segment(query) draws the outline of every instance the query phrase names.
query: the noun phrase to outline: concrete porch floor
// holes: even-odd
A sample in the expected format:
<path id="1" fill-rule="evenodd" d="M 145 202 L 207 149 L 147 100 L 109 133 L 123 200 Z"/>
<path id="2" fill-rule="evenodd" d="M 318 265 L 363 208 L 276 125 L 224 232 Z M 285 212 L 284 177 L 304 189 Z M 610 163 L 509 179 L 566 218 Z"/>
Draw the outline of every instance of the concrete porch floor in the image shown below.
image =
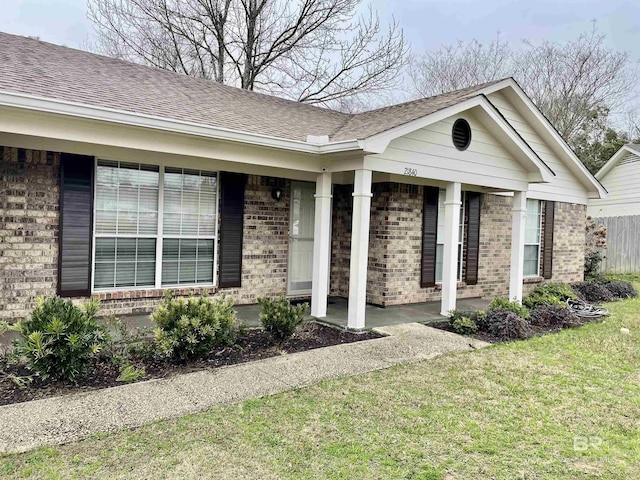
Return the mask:
<path id="1" fill-rule="evenodd" d="M 390 306 L 385 308 L 367 304 L 365 312 L 365 328 L 369 329 L 407 323 L 420 323 L 427 324 L 445 319 L 440 315 L 441 301 L 419 303 Z M 346 328 L 347 324 L 348 300 L 343 298 L 333 298 L 329 299 L 326 317 L 319 319 L 320 321 L 340 326 Z M 491 301 L 481 298 L 457 299 L 457 309 L 467 311 L 485 310 Z"/>
<path id="2" fill-rule="evenodd" d="M 366 329 L 409 323 L 428 323 L 444 319 L 440 314 L 440 301 L 392 306 L 384 308 L 371 305 L 366 305 L 366 318 L 365 325 Z M 327 316 L 318 320 L 327 323 L 346 328 L 347 324 L 348 300 L 344 298 L 330 297 L 327 311 Z M 260 308 L 258 304 L 236 306 L 237 315 L 249 328 L 260 326 L 259 317 Z M 472 298 L 468 299 L 457 299 L 457 309 L 473 311 L 486 309 L 489 304 L 488 300 L 481 298 Z M 130 315 L 121 317 L 129 326 L 153 328 L 149 315 Z M 308 319 L 314 318 L 308 315 Z"/>

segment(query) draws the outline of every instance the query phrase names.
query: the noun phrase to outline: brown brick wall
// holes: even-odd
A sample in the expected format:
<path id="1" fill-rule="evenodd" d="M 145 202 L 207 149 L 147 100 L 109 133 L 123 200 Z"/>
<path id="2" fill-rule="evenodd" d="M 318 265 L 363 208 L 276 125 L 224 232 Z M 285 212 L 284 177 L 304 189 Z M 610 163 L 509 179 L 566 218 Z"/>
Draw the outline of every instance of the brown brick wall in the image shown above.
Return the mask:
<path id="1" fill-rule="evenodd" d="M 392 183 L 382 183 L 373 185 L 368 279 L 367 284 L 367 302 L 383 306 L 439 300 L 441 296 L 440 287 L 420 288 L 422 208 L 423 187 Z M 485 194 L 482 198 L 480 232 L 479 282 L 474 286 L 459 283 L 458 298 L 507 296 L 509 287 L 511 239 L 512 197 Z M 554 250 L 554 265 L 552 282 L 574 282 L 582 279 L 583 263 L 583 228 L 586 211 L 586 206 L 556 203 Z M 351 216 L 351 186 L 335 186 L 334 194 L 331 283 L 331 295 L 348 297 L 349 259 Z M 528 292 L 541 282 L 541 278 L 525 280 L 524 291 Z M 463 281 L 465 269 L 463 254 Z"/>
<path id="2" fill-rule="evenodd" d="M 57 282 L 59 178 L 60 154 L 0 147 L 0 295 L 0 318 L 15 320 L 27 315 L 37 295 L 55 295 Z M 439 300 L 439 287 L 420 288 L 421 235 L 423 187 L 392 183 L 375 184 L 372 203 L 367 301 L 381 306 Z M 242 288 L 222 290 L 236 298 L 237 303 L 255 303 L 258 297 L 285 291 L 287 278 L 290 181 L 277 180 L 285 193 L 279 203 L 271 198 L 271 184 L 263 177 L 249 175 L 245 198 Z M 508 289 L 511 231 L 511 198 L 484 194 L 481 213 L 479 285 L 459 287 L 458 297 L 507 295 Z M 553 282 L 572 282 L 582 280 L 585 206 L 556 203 Z M 335 185 L 333 195 L 332 253 L 330 295 L 348 297 L 349 260 L 351 235 L 352 185 Z M 162 290 L 101 293 L 96 295 L 103 302 L 103 314 L 145 313 L 152 311 L 161 300 Z M 174 291 L 177 295 L 216 293 L 215 289 L 185 288 Z M 525 291 L 535 286 L 527 284 Z"/>
<path id="3" fill-rule="evenodd" d="M 39 295 L 54 295 L 57 283 L 58 241 L 59 166 L 60 154 L 4 147 L 0 147 L 0 319 L 14 320 L 23 317 Z"/>
<path id="4" fill-rule="evenodd" d="M 582 281 L 584 277 L 584 249 L 586 206 L 574 204 L 560 203 L 556 202 L 555 207 L 553 254 L 553 275 L 550 282 L 567 283 Z"/>
<path id="5" fill-rule="evenodd" d="M 55 153 L 0 147 L 0 319 L 15 321 L 27 315 L 39 295 L 56 295 L 58 250 L 60 153 Z M 280 179 L 277 184 L 283 187 L 283 197 L 278 203 L 270 197 L 272 188 L 263 176 L 249 176 L 245 195 L 242 288 L 220 290 L 235 297 L 237 303 L 255 303 L 260 296 L 273 295 L 286 290 L 288 254 L 289 204 L 290 183 Z M 157 306 L 163 296 L 163 289 L 102 292 L 95 295 L 102 303 L 101 313 L 118 315 L 150 312 Z M 205 292 L 215 294 L 215 288 L 183 288 L 174 290 L 175 295 L 199 294 Z M 78 303 L 87 298 L 75 298 Z"/>

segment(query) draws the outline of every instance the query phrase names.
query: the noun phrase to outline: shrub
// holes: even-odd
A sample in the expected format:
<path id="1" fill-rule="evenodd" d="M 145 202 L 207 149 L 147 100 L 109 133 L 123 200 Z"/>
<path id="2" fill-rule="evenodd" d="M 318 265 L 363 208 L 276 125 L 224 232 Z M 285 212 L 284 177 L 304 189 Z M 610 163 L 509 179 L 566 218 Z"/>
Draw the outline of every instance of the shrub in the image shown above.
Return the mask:
<path id="1" fill-rule="evenodd" d="M 603 285 L 614 297 L 623 299 L 626 298 L 634 298 L 638 296 L 637 292 L 631 283 L 623 281 L 609 281 Z"/>
<path id="2" fill-rule="evenodd" d="M 484 323 L 485 331 L 491 335 L 502 341 L 510 340 L 523 339 L 530 337 L 532 333 L 531 327 L 527 321 L 512 311 L 500 309 L 488 310 Z"/>
<path id="3" fill-rule="evenodd" d="M 145 377 L 146 373 L 145 368 L 137 368 L 133 365 L 129 364 L 124 364 L 120 369 L 120 374 L 116 380 L 123 383 L 131 383 L 136 382 L 140 380 Z"/>
<path id="4" fill-rule="evenodd" d="M 278 342 L 282 342 L 293 335 L 298 327 L 303 323 L 305 314 L 308 307 L 307 303 L 296 305 L 292 305 L 282 292 L 276 299 L 265 297 L 259 298 L 260 307 L 261 309 L 259 317 L 261 323 L 264 329 Z"/>
<path id="5" fill-rule="evenodd" d="M 470 318 L 466 316 L 462 316 L 451 321 L 451 325 L 454 331 L 459 334 L 464 335 L 470 335 L 476 333 L 478 330 L 478 326 L 475 321 Z"/>
<path id="6" fill-rule="evenodd" d="M 580 282 L 572 284 L 572 288 L 580 298 L 589 303 L 594 303 L 605 302 L 614 300 L 614 298 L 610 291 L 606 289 L 603 285 L 593 282 Z"/>
<path id="7" fill-rule="evenodd" d="M 533 309 L 541 305 L 566 305 L 566 299 L 576 299 L 577 297 L 570 285 L 564 284 L 544 284 L 537 287 L 523 299 L 523 305 L 530 309 Z"/>
<path id="8" fill-rule="evenodd" d="M 84 372 L 109 338 L 106 328 L 94 319 L 99 309 L 99 302 L 96 300 L 85 303 L 82 308 L 75 305 L 69 300 L 64 300 L 58 297 L 46 298 L 42 297 L 37 300 L 29 320 L 19 321 L 15 328 L 21 335 L 14 343 L 16 355 L 25 359 L 28 367 L 44 379 L 50 379 L 72 381 Z"/>
<path id="9" fill-rule="evenodd" d="M 577 315 L 565 306 L 555 305 L 540 305 L 531 311 L 530 321 L 532 325 L 548 328 L 571 328 L 583 325 L 584 323 Z"/>
<path id="10" fill-rule="evenodd" d="M 185 361 L 207 356 L 214 347 L 222 345 L 231 345 L 236 341 L 242 327 L 236 316 L 236 312 L 233 308 L 233 298 L 224 295 L 211 299 L 206 294 L 198 298 L 191 296 L 187 299 L 173 297 L 171 293 L 167 292 L 162 302 L 151 316 L 156 327 L 154 331 L 156 346 L 161 355 L 181 361 Z"/>
<path id="11" fill-rule="evenodd" d="M 529 312 L 526 306 L 524 306 L 519 303 L 515 301 L 511 301 L 506 298 L 502 297 L 496 297 L 490 304 L 488 308 L 488 312 L 495 310 L 500 310 L 509 311 L 515 314 L 524 319 L 527 319 L 529 316 Z"/>

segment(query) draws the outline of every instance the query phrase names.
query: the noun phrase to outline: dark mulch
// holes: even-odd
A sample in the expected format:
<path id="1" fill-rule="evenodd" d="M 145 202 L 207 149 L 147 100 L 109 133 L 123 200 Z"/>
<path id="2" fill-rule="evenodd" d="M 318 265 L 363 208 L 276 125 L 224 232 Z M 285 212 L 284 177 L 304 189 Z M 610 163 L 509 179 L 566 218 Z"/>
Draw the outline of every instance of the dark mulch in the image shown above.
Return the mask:
<path id="1" fill-rule="evenodd" d="M 494 336 L 486 332 L 479 331 L 469 337 L 473 338 L 494 344 L 497 343 L 504 343 L 503 339 Z M 555 327 L 551 328 L 533 325 L 529 325 L 533 336 L 540 336 L 560 331 L 563 329 Z M 427 324 L 431 327 L 454 333 L 456 333 L 451 326 L 448 320 L 444 320 Z M 589 321 L 598 321 L 596 318 Z"/>
<path id="2" fill-rule="evenodd" d="M 373 332 L 353 333 L 314 322 L 308 322 L 290 339 L 286 341 L 280 346 L 275 344 L 269 335 L 260 329 L 249 330 L 246 335 L 242 336 L 235 345 L 212 352 L 209 358 L 181 365 L 177 365 L 160 359 L 142 362 L 137 362 L 137 366 L 144 366 L 146 374 L 143 380 L 166 377 L 177 374 L 253 361 L 288 353 L 300 352 L 317 348 L 366 340 L 380 338 L 379 334 Z M 73 385 L 64 384 L 59 382 L 43 381 L 36 378 L 27 388 L 21 388 L 5 375 L 0 376 L 0 405 L 5 405 L 71 393 L 105 388 L 123 384 L 116 380 L 119 375 L 118 368 L 109 362 L 98 362 L 93 368 Z M 29 375 L 29 371 L 22 367 L 10 366 L 4 373 L 20 376 Z"/>

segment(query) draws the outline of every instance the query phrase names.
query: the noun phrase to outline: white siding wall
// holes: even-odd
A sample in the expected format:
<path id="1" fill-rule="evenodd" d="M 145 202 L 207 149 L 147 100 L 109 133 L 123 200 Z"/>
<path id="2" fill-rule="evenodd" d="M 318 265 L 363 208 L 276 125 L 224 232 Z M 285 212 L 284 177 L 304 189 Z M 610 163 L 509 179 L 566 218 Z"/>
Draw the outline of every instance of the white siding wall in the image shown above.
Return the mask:
<path id="1" fill-rule="evenodd" d="M 518 112 L 515 108 L 502 93 L 498 92 L 489 95 L 490 100 L 508 121 L 546 164 L 557 174 L 549 184 L 532 184 L 529 189 L 529 196 L 533 198 L 554 200 L 569 203 L 587 204 L 587 191 L 585 187 L 575 176 L 564 163 Z"/>
<path id="2" fill-rule="evenodd" d="M 382 154 L 370 155 L 366 157 L 365 165 L 374 170 L 403 175 L 405 168 L 416 168 L 418 177 L 490 186 L 501 188 L 508 182 L 527 182 L 527 172 L 500 143 L 494 136 L 489 133 L 470 111 L 451 117 L 410 133 L 392 141 Z M 459 118 L 465 118 L 472 128 L 472 140 L 468 150 L 458 151 L 453 144 L 451 134 L 454 121 Z"/>
<path id="3" fill-rule="evenodd" d="M 595 217 L 604 217 L 619 216 L 640 215 L 640 156 L 628 154 L 601 179 L 601 182 L 610 194 L 604 199 L 593 199 L 589 201 L 588 210 L 588 215 Z"/>

